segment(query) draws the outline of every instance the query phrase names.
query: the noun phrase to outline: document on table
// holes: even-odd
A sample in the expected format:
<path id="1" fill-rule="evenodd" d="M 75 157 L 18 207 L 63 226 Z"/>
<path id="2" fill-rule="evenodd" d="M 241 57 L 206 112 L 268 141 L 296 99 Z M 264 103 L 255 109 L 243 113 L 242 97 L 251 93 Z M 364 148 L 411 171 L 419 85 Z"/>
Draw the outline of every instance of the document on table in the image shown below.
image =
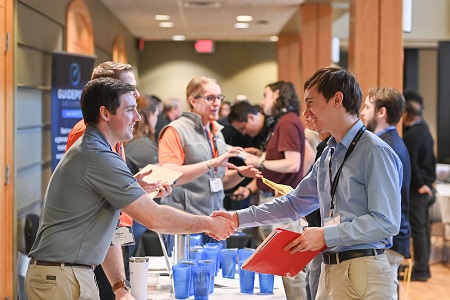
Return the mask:
<path id="1" fill-rule="evenodd" d="M 141 169 L 135 176 L 139 174 L 147 173 L 147 172 L 151 171 L 151 173 L 143 178 L 144 181 L 148 183 L 154 183 L 160 181 L 163 183 L 175 184 L 178 179 L 183 173 L 167 168 L 161 167 L 157 165 L 152 164 L 148 164 L 148 165 Z M 154 192 L 147 194 L 153 198 L 158 194 L 158 190 Z"/>

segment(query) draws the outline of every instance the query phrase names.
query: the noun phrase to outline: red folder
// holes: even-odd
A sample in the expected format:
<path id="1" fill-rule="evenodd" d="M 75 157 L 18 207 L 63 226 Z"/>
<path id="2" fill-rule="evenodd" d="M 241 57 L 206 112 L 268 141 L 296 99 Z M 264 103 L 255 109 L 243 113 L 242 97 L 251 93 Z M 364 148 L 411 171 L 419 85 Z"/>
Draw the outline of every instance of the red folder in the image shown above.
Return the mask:
<path id="1" fill-rule="evenodd" d="M 301 233 L 291 231 L 280 228 L 277 228 L 267 237 L 255 251 L 245 262 L 242 266 L 242 269 L 261 273 L 272 274 L 287 277 L 294 277 L 315 257 L 322 251 L 327 248 L 326 244 L 321 250 L 311 251 L 296 252 L 292 254 L 288 251 L 284 251 L 283 249 L 289 242 L 298 237 L 301 236 Z"/>

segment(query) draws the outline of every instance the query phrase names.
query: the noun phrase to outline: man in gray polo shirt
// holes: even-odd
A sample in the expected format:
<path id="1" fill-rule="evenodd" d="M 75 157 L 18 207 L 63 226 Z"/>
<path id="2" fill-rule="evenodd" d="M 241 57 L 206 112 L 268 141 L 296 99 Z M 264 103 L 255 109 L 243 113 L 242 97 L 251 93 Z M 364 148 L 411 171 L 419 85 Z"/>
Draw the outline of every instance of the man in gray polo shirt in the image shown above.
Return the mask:
<path id="1" fill-rule="evenodd" d="M 229 237 L 237 226 L 225 218 L 216 219 L 206 216 L 196 216 L 165 206 L 158 206 L 139 185 L 120 156 L 111 150 L 111 145 L 131 139 L 134 125 L 140 119 L 133 94 L 135 87 L 126 83 L 110 78 L 99 78 L 89 82 L 83 90 L 80 104 L 87 127 L 84 135 L 70 149 L 59 163 L 50 180 L 45 197 L 40 224 L 36 240 L 30 252 L 32 258 L 26 277 L 26 291 L 29 299 L 100 299 L 94 277 L 93 266 L 103 263 L 116 225 L 120 209 L 150 229 L 170 234 L 204 232 L 221 239 Z M 117 299 L 134 299 L 129 292 L 129 283 L 124 279 L 118 282 L 110 282 L 114 287 Z M 108 278 L 112 281 L 109 275 L 115 272 L 110 264 L 106 263 L 102 265 Z M 171 187 L 164 183 L 159 196 L 166 195 L 171 192 Z"/>

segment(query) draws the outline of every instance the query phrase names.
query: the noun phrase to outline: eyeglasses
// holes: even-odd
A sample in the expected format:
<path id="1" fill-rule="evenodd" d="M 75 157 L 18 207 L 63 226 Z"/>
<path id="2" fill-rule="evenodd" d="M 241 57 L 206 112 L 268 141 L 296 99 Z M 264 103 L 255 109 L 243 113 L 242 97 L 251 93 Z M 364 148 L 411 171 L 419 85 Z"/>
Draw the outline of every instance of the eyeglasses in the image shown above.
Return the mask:
<path id="1" fill-rule="evenodd" d="M 217 100 L 222 101 L 226 98 L 225 97 L 224 95 L 218 95 L 216 96 L 212 95 L 208 95 L 206 96 L 196 96 L 193 98 L 197 99 L 201 98 L 205 100 L 210 103 L 214 102 L 217 98 Z"/>

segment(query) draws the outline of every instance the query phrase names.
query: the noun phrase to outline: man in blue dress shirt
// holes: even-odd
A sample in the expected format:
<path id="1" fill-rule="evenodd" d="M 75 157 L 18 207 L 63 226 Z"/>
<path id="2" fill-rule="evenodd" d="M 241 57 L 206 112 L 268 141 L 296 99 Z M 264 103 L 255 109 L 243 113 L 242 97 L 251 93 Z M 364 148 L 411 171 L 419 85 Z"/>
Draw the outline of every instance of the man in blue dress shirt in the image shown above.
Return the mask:
<path id="1" fill-rule="evenodd" d="M 291 252 L 321 249 L 325 245 L 321 275 L 316 299 L 390 299 L 394 292 L 394 283 L 390 266 L 383 249 L 392 247 L 392 236 L 397 235 L 399 231 L 401 210 L 401 198 L 400 191 L 403 174 L 401 161 L 391 147 L 371 132 L 366 131 L 359 117 L 362 95 L 359 85 L 353 75 L 347 70 L 335 67 L 321 68 L 305 82 L 304 89 L 305 115 L 312 115 L 318 132 L 330 132 L 332 136 L 322 155 L 315 163 L 312 170 L 292 192 L 267 203 L 231 213 L 215 211 L 214 215 L 227 216 L 242 228 L 282 222 L 299 219 L 320 207 L 322 227 L 307 228 L 301 236 L 288 243 L 284 249 Z"/>
<path id="2" fill-rule="evenodd" d="M 387 249 L 385 253 L 391 265 L 395 284 L 397 288 L 399 283 L 397 277 L 399 264 L 406 258 L 410 258 L 410 246 L 411 228 L 408 220 L 409 210 L 409 193 L 411 178 L 411 167 L 409 154 L 405 144 L 397 131 L 396 126 L 403 114 L 405 106 L 405 100 L 402 93 L 392 88 L 384 87 L 370 89 L 366 98 L 361 115 L 364 120 L 366 128 L 378 136 L 390 146 L 394 150 L 401 160 L 403 167 L 403 178 L 401 190 L 401 221 L 399 234 L 393 237 L 393 245 L 391 249 Z M 393 296 L 394 300 L 399 298 L 396 290 Z"/>

